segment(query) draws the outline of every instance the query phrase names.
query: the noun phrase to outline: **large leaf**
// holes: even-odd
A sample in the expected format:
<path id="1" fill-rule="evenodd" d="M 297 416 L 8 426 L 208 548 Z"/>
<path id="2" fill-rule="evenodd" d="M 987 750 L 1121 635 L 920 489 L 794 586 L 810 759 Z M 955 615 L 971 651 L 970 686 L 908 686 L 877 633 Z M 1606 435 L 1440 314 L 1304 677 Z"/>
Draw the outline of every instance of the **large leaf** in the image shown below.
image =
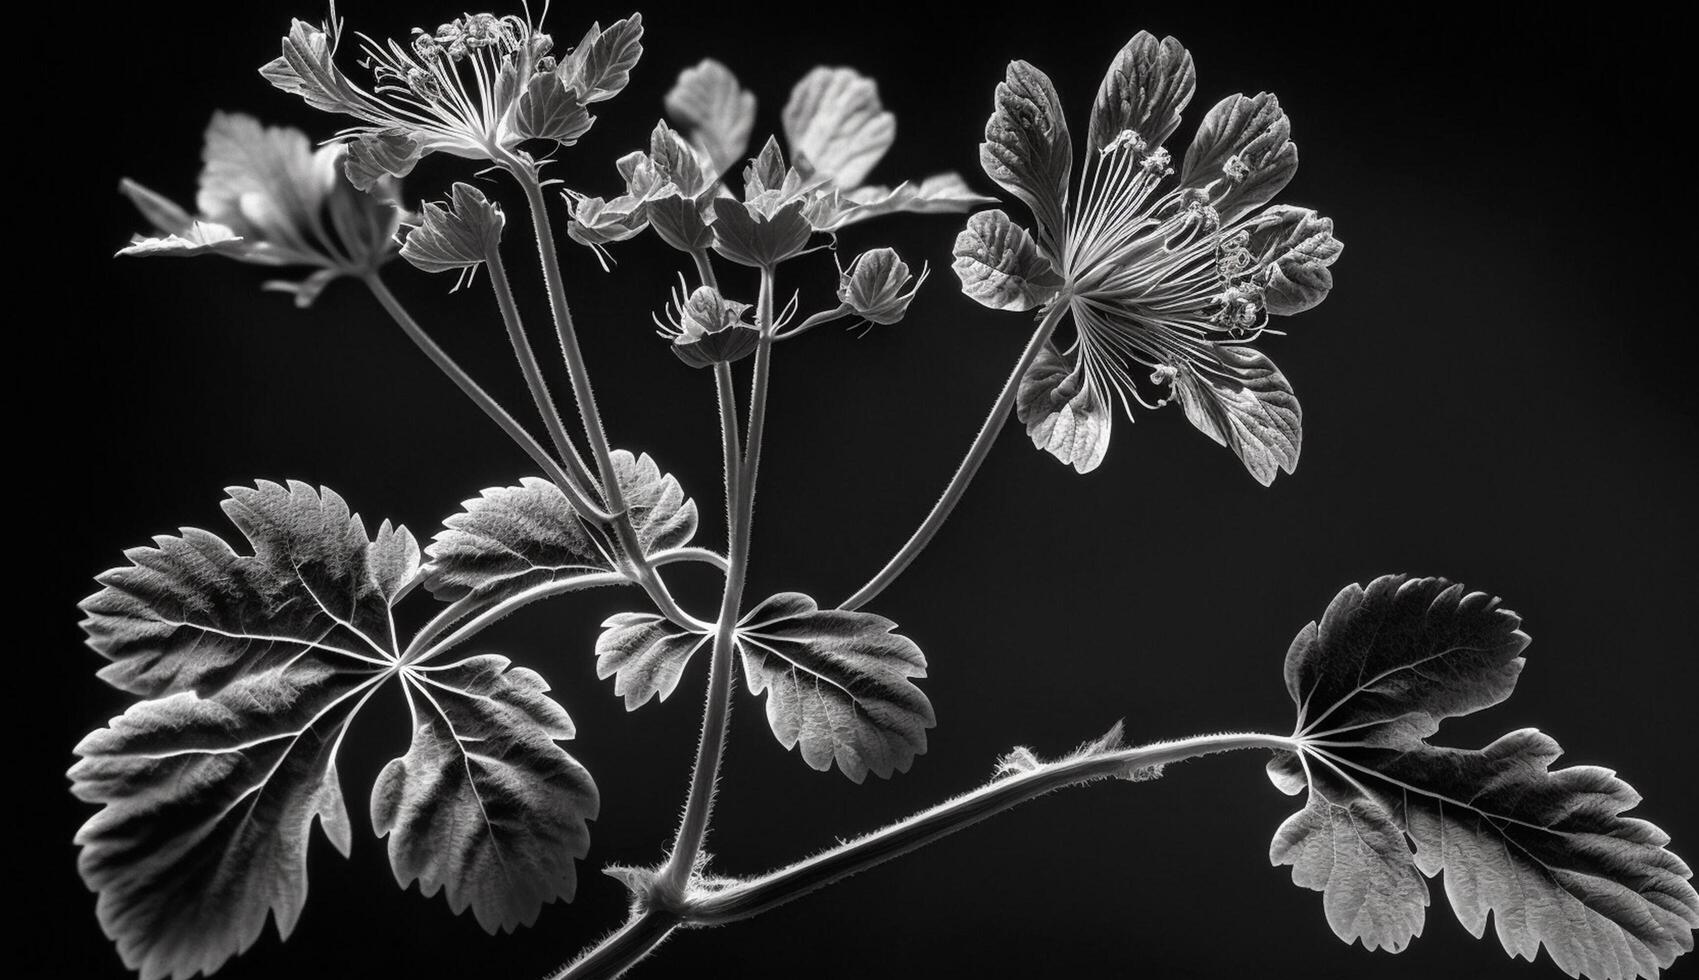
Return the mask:
<path id="1" fill-rule="evenodd" d="M 1099 152 L 1125 130 L 1134 131 L 1151 149 L 1160 146 L 1179 125 L 1181 112 L 1194 94 L 1197 76 L 1190 53 L 1172 36 L 1159 40 L 1143 30 L 1128 41 L 1114 59 L 1099 88 L 1088 130 L 1088 147 Z"/>
<path id="2" fill-rule="evenodd" d="M 1565 973 L 1600 978 L 1653 977 L 1691 947 L 1699 909 L 1688 866 L 1666 848 L 1668 836 L 1647 821 L 1624 816 L 1640 797 L 1611 771 L 1590 765 L 1551 770 L 1561 751 L 1556 742 L 1533 729 L 1515 731 L 1476 751 L 1434 746 L 1426 741 L 1443 720 L 1496 704 L 1512 692 L 1528 641 L 1517 616 L 1494 599 L 1442 580 L 1384 576 L 1363 587 L 1349 586 L 1294 640 L 1286 661 L 1286 684 L 1298 709 L 1297 752 L 1276 754 L 1269 773 L 1282 790 L 1309 793 L 1305 808 L 1283 823 L 1270 849 L 1272 862 L 1291 865 L 1295 883 L 1322 892 L 1329 924 L 1344 941 L 1397 951 L 1421 932 L 1429 897 L 1422 877 L 1445 873 L 1445 892 L 1461 923 L 1479 938 L 1490 914 L 1505 951 L 1532 960 L 1542 945 Z"/>
<path id="3" fill-rule="evenodd" d="M 411 533 L 384 522 L 373 536 L 335 493 L 296 483 L 231 488 L 223 509 L 249 542 L 251 554 L 241 554 L 211 532 L 189 529 L 125 553 L 131 564 L 100 575 L 102 590 L 83 602 L 88 643 L 111 662 L 100 674 L 106 681 L 143 699 L 81 742 L 70 776 L 77 797 L 103 806 L 77 834 L 83 878 L 99 894 L 98 915 L 127 965 L 149 978 L 209 973 L 256 941 L 269 914 L 287 938 L 305 902 L 307 849 L 315 817 L 338 850 L 348 853 L 351 833 L 336 768 L 336 751 L 359 707 L 392 675 L 416 685 L 431 667 L 402 661 L 392 608 L 420 577 L 420 551 Z M 505 879 L 491 879 L 487 868 L 465 863 L 452 869 L 453 890 L 491 896 L 490 902 L 522 902 L 559 876 L 538 864 Z M 531 744 L 571 734 L 557 707 L 548 719 L 513 716 L 506 738 Z M 463 803 L 441 797 L 436 804 L 473 826 Z"/>
<path id="4" fill-rule="evenodd" d="M 972 215 L 954 243 L 952 267 L 961 282 L 963 294 L 990 308 L 1015 311 L 1030 310 L 1044 303 L 1062 284 L 1061 277 L 1024 228 L 1014 222 L 1001 210 L 988 210 Z"/>
<path id="5" fill-rule="evenodd" d="M 815 172 L 829 176 L 844 189 L 857 188 L 893 144 L 896 127 L 895 115 L 883 108 L 875 81 L 851 69 L 816 67 L 795 84 L 782 114 L 785 137 L 791 153 Z"/>
<path id="6" fill-rule="evenodd" d="M 1183 363 L 1172 380 L 1173 390 L 1189 421 L 1211 439 L 1235 452 L 1252 476 L 1264 486 L 1270 485 L 1280 471 L 1293 472 L 1300 456 L 1302 435 L 1302 409 L 1285 377 L 1266 356 L 1248 347 L 1217 346 L 1212 349 L 1214 359 L 1201 367 Z"/>
<path id="7" fill-rule="evenodd" d="M 1082 474 L 1095 470 L 1105 456 L 1112 432 L 1113 416 L 1112 408 L 1076 361 L 1077 353 L 1065 355 L 1048 342 L 1020 379 L 1015 413 L 1035 445 Z"/>
<path id="8" fill-rule="evenodd" d="M 1029 206 L 1037 219 L 1039 236 L 1056 254 L 1065 234 L 1068 185 L 1072 162 L 1069 132 L 1056 91 L 1046 73 L 1022 60 L 1009 64 L 1005 80 L 995 88 L 993 113 L 987 121 L 979 158 L 986 174 Z"/>
<path id="9" fill-rule="evenodd" d="M 621 570 L 617 546 L 610 538 L 593 537 L 558 485 L 540 478 L 528 477 L 519 486 L 487 489 L 477 498 L 463 502 L 464 511 L 449 518 L 428 549 L 432 561 L 424 582 L 439 599 L 452 600 L 473 596 L 484 599 L 501 599 L 540 585 L 565 582 Z M 698 513 L 673 476 L 662 474 L 652 458 L 616 449 L 611 456 L 633 526 L 646 554 L 682 545 L 695 534 Z"/>
<path id="10" fill-rule="evenodd" d="M 456 914 L 470 907 L 482 927 L 491 933 L 534 923 L 542 906 L 557 899 L 571 900 L 576 888 L 575 859 L 583 857 L 590 846 L 586 821 L 597 817 L 600 797 L 587 771 L 555 743 L 575 734 L 565 710 L 545 695 L 549 685 L 529 669 L 511 668 L 505 657 L 485 655 L 446 665 L 425 667 L 408 672 L 405 684 L 413 714 L 413 738 L 407 754 L 388 763 L 374 785 L 370 807 L 374 831 L 389 838 L 389 853 L 397 881 L 405 888 L 416 879 L 427 898 L 441 889 Z"/>
<path id="11" fill-rule="evenodd" d="M 724 64 L 712 59 L 705 59 L 696 65 L 681 72 L 665 99 L 666 112 L 687 130 L 690 140 L 709 160 L 716 176 L 724 173 L 742 159 L 747 150 L 755 116 L 756 102 L 754 95 L 742 89 L 736 77 Z"/>
<path id="12" fill-rule="evenodd" d="M 803 760 L 821 772 L 834 764 L 853 781 L 860 783 L 870 771 L 883 778 L 908 769 L 914 757 L 926 750 L 926 730 L 936 723 L 930 701 L 909 678 L 925 676 L 925 658 L 916 643 L 893 632 L 895 623 L 869 613 L 819 609 L 813 599 L 800 593 L 782 593 L 769 598 L 747 614 L 737 628 L 737 641 L 749 691 L 766 695 L 766 712 L 772 731 L 785 748 L 799 747 Z"/>

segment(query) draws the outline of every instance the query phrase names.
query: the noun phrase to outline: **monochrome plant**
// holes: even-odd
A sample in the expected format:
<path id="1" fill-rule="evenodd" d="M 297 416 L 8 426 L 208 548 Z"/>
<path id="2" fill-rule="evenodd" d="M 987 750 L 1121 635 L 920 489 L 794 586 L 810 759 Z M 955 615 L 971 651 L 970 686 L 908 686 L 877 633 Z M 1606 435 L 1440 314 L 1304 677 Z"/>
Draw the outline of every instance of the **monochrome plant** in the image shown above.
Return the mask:
<path id="1" fill-rule="evenodd" d="M 370 819 L 403 889 L 415 883 L 493 933 L 535 923 L 543 905 L 572 898 L 601 802 L 593 776 L 562 747 L 576 728 L 540 672 L 468 647 L 485 628 L 533 602 L 597 587 L 632 586 L 632 605 L 578 645 L 630 712 L 676 694 L 693 662 L 707 660 L 702 732 L 676 835 L 659 865 L 605 865 L 631 892 L 630 918 L 554 976 L 616 977 L 642 962 L 673 932 L 742 921 L 1057 789 L 1106 779 L 1155 780 L 1169 764 L 1236 749 L 1269 751 L 1268 776 L 1303 805 L 1276 830 L 1268 857 L 1321 896 L 1325 918 L 1341 940 L 1396 952 L 1421 933 L 1436 875 L 1458 920 L 1479 938 L 1490 914 L 1505 952 L 1593 978 L 1653 977 L 1692 947 L 1699 897 L 1660 829 L 1626 814 L 1640 798 L 1608 769 L 1555 768 L 1558 743 L 1529 728 L 1471 750 L 1431 742 L 1445 720 L 1488 709 L 1512 694 L 1530 637 L 1500 600 L 1443 579 L 1389 575 L 1343 589 L 1288 647 L 1283 676 L 1297 716 L 1289 734 L 1223 733 L 1128 747 L 1118 726 L 1056 759 L 1015 747 L 985 784 L 905 819 L 758 875 L 714 866 L 705 850 L 735 688 L 761 701 L 773 737 L 810 767 L 860 781 L 910 771 L 936 723 L 922 647 L 895 622 L 865 610 L 935 537 L 1014 413 L 1036 445 L 1085 474 L 1105 458 L 1114 413 L 1174 405 L 1265 485 L 1298 464 L 1302 413 L 1286 377 L 1252 343 L 1326 298 L 1342 245 L 1316 211 L 1273 202 L 1297 168 L 1289 121 L 1274 95 L 1230 96 L 1208 110 L 1183 156 L 1165 149 L 1197 87 L 1192 57 L 1175 39 L 1136 35 L 1114 56 L 1077 143 L 1048 76 L 1019 60 L 996 87 L 979 159 L 986 176 L 1029 209 L 1026 228 L 952 172 L 886 186 L 866 183 L 896 135 L 875 83 L 849 68 L 815 68 L 792 88 L 776 135 L 749 157 L 757 103 L 726 66 L 708 59 L 679 74 L 647 146 L 618 158 L 612 198 L 554 186 L 545 169 L 594 125 L 593 108 L 620 95 L 642 54 L 643 20 L 636 13 L 563 48 L 531 17 L 468 14 L 401 40 L 346 34 L 333 12 L 325 25 L 294 21 L 263 77 L 350 124 L 316 149 L 305 134 L 221 111 L 209 123 L 194 214 L 129 180 L 120 186 L 150 225 L 121 255 L 226 257 L 306 274 L 279 284 L 306 307 L 333 280 L 353 279 L 530 460 L 510 485 L 477 490 L 426 544 L 388 520 L 372 526 L 331 489 L 262 480 L 227 490 L 222 506 L 240 539 L 190 527 L 129 550 L 82 605 L 88 642 L 107 661 L 99 677 L 137 700 L 77 746 L 71 791 L 99 809 L 77 833 L 80 871 L 124 963 L 146 979 L 210 974 L 254 943 L 270 917 L 286 938 L 303 912 L 313 823 L 346 856 L 355 837 L 336 759 L 363 705 L 396 686 L 411 710 L 410 743 L 370 787 Z M 886 247 L 838 261 L 837 231 L 889 215 L 970 213 L 952 251 L 963 293 L 988 308 L 1032 314 L 1032 335 L 950 483 L 912 538 L 854 594 L 834 603 L 797 592 L 749 595 L 750 544 L 776 346 L 836 320 L 869 329 L 900 322 L 927 275 Z M 650 230 L 682 255 L 676 283 L 655 300 L 654 326 L 677 358 L 712 375 L 722 434 L 725 549 L 698 545 L 699 505 L 654 458 L 610 445 L 568 301 L 552 211 L 567 211 L 566 237 L 608 262 L 618 244 Z M 540 440 L 430 337 L 385 283 L 394 258 L 469 288 L 481 268 L 547 440 Z M 490 178 L 409 207 L 400 181 L 433 152 L 464 159 L 521 190 L 576 411 L 561 412 L 503 266 L 509 225 Z M 724 580 L 717 609 L 688 611 L 674 597 L 666 572 L 680 562 L 709 566 Z M 832 261 L 832 298 L 813 310 L 780 279 Z M 722 286 L 720 262 L 756 270 L 754 296 Z M 395 609 L 406 600 L 433 609 L 417 632 L 401 631 Z"/>

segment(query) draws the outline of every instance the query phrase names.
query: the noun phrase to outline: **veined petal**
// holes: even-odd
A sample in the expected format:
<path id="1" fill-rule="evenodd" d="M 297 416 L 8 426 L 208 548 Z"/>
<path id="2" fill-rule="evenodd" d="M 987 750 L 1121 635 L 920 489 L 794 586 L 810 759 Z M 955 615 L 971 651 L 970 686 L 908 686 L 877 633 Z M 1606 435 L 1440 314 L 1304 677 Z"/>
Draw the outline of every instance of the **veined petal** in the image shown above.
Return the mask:
<path id="1" fill-rule="evenodd" d="M 1030 310 L 1040 305 L 1062 285 L 1062 279 L 1026 230 L 1014 222 L 1001 209 L 974 213 L 956 240 L 952 267 L 961 281 L 963 294 L 990 308 L 1017 311 Z"/>
<path id="2" fill-rule="evenodd" d="M 1294 472 L 1301 448 L 1301 407 L 1285 377 L 1267 357 L 1251 348 L 1220 346 L 1213 348 L 1214 363 L 1181 363 L 1172 379 L 1173 389 L 1188 419 L 1208 437 L 1234 451 L 1254 478 L 1267 487 L 1280 471 Z"/>
<path id="3" fill-rule="evenodd" d="M 745 156 L 754 122 L 756 103 L 754 95 L 743 90 L 734 74 L 723 64 L 712 59 L 706 59 L 681 72 L 675 84 L 664 99 L 667 114 L 687 128 L 690 141 L 708 157 L 716 176 L 724 173 Z"/>
<path id="4" fill-rule="evenodd" d="M 1265 212 L 1252 227 L 1247 248 L 1258 263 L 1255 279 L 1263 288 L 1263 304 L 1270 314 L 1291 315 L 1313 308 L 1325 299 L 1333 284 L 1330 267 L 1342 252 L 1343 244 L 1333 236 L 1333 222 L 1310 209 L 1278 205 Z"/>
<path id="5" fill-rule="evenodd" d="M 1196 91 L 1196 73 L 1190 53 L 1172 36 L 1159 41 L 1148 32 L 1141 31 L 1120 50 L 1102 81 L 1094 106 L 1088 132 L 1088 147 L 1099 152 L 1122 132 L 1131 129 L 1151 148 L 1159 147 L 1179 125 L 1181 112 Z"/>
<path id="6" fill-rule="evenodd" d="M 793 88 L 782 115 L 784 133 L 792 155 L 803 160 L 817 173 L 826 174 L 846 189 L 858 187 L 894 142 L 896 123 L 894 115 L 883 108 L 875 81 L 851 69 L 820 66 L 807 73 Z"/>
<path id="7" fill-rule="evenodd" d="M 1016 413 L 1036 447 L 1044 450 L 1082 474 L 1092 471 L 1101 463 L 1109 444 L 1113 419 L 1111 404 L 1099 394 L 1075 356 L 1064 355 L 1048 342 L 1020 380 L 1017 396 Z"/>
<path id="8" fill-rule="evenodd" d="M 995 89 L 994 110 L 985 127 L 985 139 L 980 148 L 980 162 L 986 174 L 1029 206 L 1037 220 L 1039 237 L 1058 255 L 1065 232 L 1069 176 L 1072 164 L 1071 145 L 1067 126 L 1054 85 L 1043 72 L 1022 60 L 1009 64 L 1005 79 Z"/>
<path id="9" fill-rule="evenodd" d="M 1185 156 L 1181 181 L 1184 188 L 1213 188 L 1209 201 L 1227 223 L 1269 202 L 1292 179 L 1298 164 L 1297 148 L 1290 138 L 1290 123 L 1274 94 L 1260 93 L 1254 97 L 1231 95 L 1209 111 Z"/>

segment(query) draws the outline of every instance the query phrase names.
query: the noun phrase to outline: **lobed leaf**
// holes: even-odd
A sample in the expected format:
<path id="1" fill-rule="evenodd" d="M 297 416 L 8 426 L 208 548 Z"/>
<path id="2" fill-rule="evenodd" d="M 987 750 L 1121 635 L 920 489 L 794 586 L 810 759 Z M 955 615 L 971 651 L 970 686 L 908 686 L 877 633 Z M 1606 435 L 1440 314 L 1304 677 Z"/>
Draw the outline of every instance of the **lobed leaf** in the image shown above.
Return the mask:
<path id="1" fill-rule="evenodd" d="M 794 85 L 781 117 L 786 140 L 792 152 L 814 172 L 828 176 L 845 189 L 858 188 L 895 141 L 896 117 L 882 106 L 876 81 L 852 69 L 817 66 Z"/>
<path id="2" fill-rule="evenodd" d="M 725 65 L 713 59 L 704 59 L 696 65 L 681 72 L 673 87 L 665 97 L 665 107 L 668 114 L 687 129 L 690 140 L 709 160 L 716 176 L 726 172 L 745 156 L 753 127 L 756 105 L 755 95 L 743 90 L 735 76 Z"/>
<path id="3" fill-rule="evenodd" d="M 1396 951 L 1421 932 L 1429 898 L 1424 876 L 1445 875 L 1445 893 L 1460 922 L 1479 938 L 1490 914 L 1505 951 L 1532 960 L 1542 946 L 1564 973 L 1600 980 L 1656 976 L 1692 946 L 1699 908 L 1690 868 L 1668 849 L 1669 837 L 1646 820 L 1624 816 L 1641 798 L 1611 771 L 1590 765 L 1551 770 L 1562 749 L 1533 728 L 1514 731 L 1478 751 L 1430 745 L 1442 719 L 1472 713 L 1508 698 L 1520 672 L 1528 639 L 1517 616 L 1493 598 L 1442 580 L 1385 576 L 1341 591 L 1321 619 L 1300 631 L 1287 656 L 1285 681 L 1298 710 L 1295 752 L 1277 753 L 1268 768 L 1275 785 L 1290 793 L 1308 791 L 1307 806 L 1283 823 L 1269 851 L 1272 863 L 1291 865 L 1294 883 L 1323 892 L 1328 922 L 1343 940 Z"/>
<path id="4" fill-rule="evenodd" d="M 752 609 L 737 626 L 737 642 L 750 694 L 766 694 L 766 715 L 775 736 L 786 749 L 797 747 L 810 767 L 823 771 L 834 765 L 858 784 L 870 771 L 884 779 L 907 768 L 926 747 L 925 731 L 936 723 L 930 702 L 909 678 L 925 676 L 925 659 L 916 643 L 893 632 L 895 623 L 869 613 L 819 609 L 813 598 L 799 593 L 779 593 Z"/>
<path id="5" fill-rule="evenodd" d="M 708 639 L 708 635 L 683 632 L 660 616 L 646 613 L 622 613 L 606 619 L 596 645 L 598 679 L 615 678 L 614 693 L 623 697 L 628 711 L 635 710 L 654 696 L 663 701 L 674 691 L 688 661 Z"/>

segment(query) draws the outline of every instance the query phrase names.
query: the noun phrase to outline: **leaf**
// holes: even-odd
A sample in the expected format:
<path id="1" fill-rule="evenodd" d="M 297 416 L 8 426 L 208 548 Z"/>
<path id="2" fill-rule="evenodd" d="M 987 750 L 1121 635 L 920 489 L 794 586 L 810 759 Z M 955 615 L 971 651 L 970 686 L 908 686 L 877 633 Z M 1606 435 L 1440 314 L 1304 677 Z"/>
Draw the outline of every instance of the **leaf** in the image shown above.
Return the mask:
<path id="1" fill-rule="evenodd" d="M 411 135 L 400 131 L 378 134 L 364 134 L 348 143 L 344 171 L 349 182 L 360 191 L 371 191 L 387 178 L 406 177 L 423 157 L 426 147 Z"/>
<path id="2" fill-rule="evenodd" d="M 493 488 L 463 503 L 464 511 L 449 518 L 427 550 L 432 561 L 424 582 L 436 598 L 451 601 L 471 596 L 494 602 L 540 585 L 566 582 L 621 571 L 616 543 L 593 539 L 561 490 L 549 480 L 527 476 L 518 487 Z M 698 511 L 672 476 L 663 474 L 651 458 L 616 449 L 611 458 L 639 541 L 647 554 L 680 546 L 694 537 Z"/>
<path id="3" fill-rule="evenodd" d="M 714 200 L 713 249 L 728 260 L 742 265 L 770 269 L 802 252 L 813 229 L 803 214 L 806 200 L 799 198 L 777 206 L 769 213 L 757 206 L 722 197 Z"/>
<path id="4" fill-rule="evenodd" d="M 987 175 L 1029 206 L 1037 221 L 1039 237 L 1050 245 L 1053 254 L 1065 235 L 1069 176 L 1072 164 L 1070 137 L 1057 94 L 1047 74 L 1022 60 L 1009 64 L 1005 79 L 995 89 L 993 113 L 988 120 L 980 150 L 981 165 Z"/>
<path id="5" fill-rule="evenodd" d="M 663 701 L 673 692 L 688 661 L 710 636 L 682 632 L 660 616 L 652 614 L 620 613 L 606 620 L 596 645 L 598 679 L 615 678 L 614 693 L 624 698 L 627 711 L 635 710 L 654 696 Z"/>
<path id="6" fill-rule="evenodd" d="M 346 854 L 351 836 L 335 769 L 335 748 L 363 698 L 397 660 L 389 608 L 418 571 L 419 551 L 410 533 L 384 523 L 374 540 L 334 492 L 262 482 L 253 488 L 232 487 L 223 509 L 252 545 L 252 555 L 241 555 L 209 532 L 187 529 L 125 554 L 132 564 L 100 575 L 101 591 L 82 602 L 89 644 L 110 662 L 100 676 L 116 687 L 146 698 L 82 741 L 69 776 L 78 799 L 104 805 L 78 832 L 79 866 L 86 883 L 99 894 L 98 915 L 127 965 L 147 978 L 209 972 L 256 940 L 269 912 L 285 938 L 298 920 L 306 892 L 306 852 L 311 821 L 317 816 L 331 841 Z"/>
<path id="7" fill-rule="evenodd" d="M 1273 315 L 1292 315 L 1313 308 L 1325 299 L 1334 284 L 1330 268 L 1342 252 L 1343 244 L 1333 236 L 1333 222 L 1309 209 L 1276 205 L 1258 216 L 1250 232 L 1248 248 L 1257 262 L 1256 282 L 1263 287 L 1263 305 Z"/>
<path id="8" fill-rule="evenodd" d="M 428 202 L 423 204 L 419 224 L 409 232 L 400 251 L 401 256 L 416 268 L 432 273 L 465 269 L 482 264 L 499 241 L 505 222 L 503 212 L 474 187 L 458 181 L 451 188 L 452 206 Z"/>
<path id="9" fill-rule="evenodd" d="M 359 707 L 392 675 L 415 687 L 443 684 L 486 700 L 446 709 L 460 731 L 484 739 L 477 752 L 506 761 L 523 748 L 589 788 L 591 802 L 569 812 L 594 815 L 593 785 L 552 743 L 572 731 L 561 710 L 540 697 L 541 679 L 517 669 L 496 683 L 505 659 L 487 657 L 446 668 L 402 661 L 392 608 L 420 577 L 420 550 L 410 532 L 384 522 L 372 536 L 337 494 L 296 482 L 231 488 L 223 509 L 252 547 L 245 555 L 209 532 L 189 528 L 125 553 L 131 564 L 100 575 L 101 591 L 82 602 L 89 645 L 110 661 L 101 678 L 143 699 L 82 741 L 69 774 L 76 797 L 103 806 L 77 833 L 80 871 L 98 899 L 99 919 L 127 965 L 148 979 L 210 973 L 256 941 L 269 914 L 285 939 L 299 919 L 307 891 L 307 850 L 315 817 L 339 852 L 350 851 L 351 831 L 337 773 L 336 753 Z M 508 922 L 543 895 L 570 894 L 570 872 L 552 861 L 533 861 L 500 877 L 473 861 L 455 864 L 437 876 L 454 895 L 473 894 Z M 561 816 L 506 825 L 507 838 L 547 832 L 536 844 L 568 862 L 581 852 L 555 846 L 582 839 L 582 826 L 557 830 Z M 496 733 L 483 724 L 498 703 L 527 706 Z M 419 806 L 457 806 L 449 797 L 423 798 L 439 784 L 418 783 L 411 798 Z"/>
<path id="10" fill-rule="evenodd" d="M 1293 473 L 1301 453 L 1301 407 L 1285 377 L 1266 356 L 1248 347 L 1216 346 L 1211 348 L 1215 363 L 1182 363 L 1172 381 L 1174 393 L 1191 423 L 1211 439 L 1235 452 L 1252 476 L 1264 486 L 1270 485 L 1280 471 Z"/>
<path id="11" fill-rule="evenodd" d="M 281 56 L 261 67 L 260 74 L 280 90 L 302 97 L 311 107 L 327 112 L 347 114 L 372 121 L 370 100 L 361 90 L 347 79 L 334 63 L 335 42 L 322 28 L 294 18 L 289 34 L 281 41 Z"/>
<path id="12" fill-rule="evenodd" d="M 131 243 L 115 254 L 128 257 L 154 257 L 158 256 L 191 257 L 207 254 L 218 254 L 236 258 L 246 258 L 251 254 L 252 246 L 247 240 L 237 236 L 226 226 L 196 221 L 192 221 L 182 232 L 152 237 L 138 234 L 132 237 Z"/>
<path id="13" fill-rule="evenodd" d="M 644 31 L 640 12 L 611 24 L 604 32 L 597 23 L 593 25 L 582 40 L 561 62 L 557 70 L 558 77 L 574 90 L 580 103 L 589 104 L 614 98 L 628 84 L 630 73 L 643 54 L 641 41 Z"/>
<path id="14" fill-rule="evenodd" d="M 1100 465 L 1110 441 L 1113 419 L 1112 407 L 1102 398 L 1082 367 L 1047 342 L 1023 375 L 1017 393 L 1016 413 L 1034 444 L 1082 474 L 1090 472 Z"/>
<path id="15" fill-rule="evenodd" d="M 858 188 L 895 140 L 896 117 L 882 106 L 876 81 L 852 69 L 817 66 L 795 84 L 781 118 L 789 150 L 815 172 L 827 175 L 845 189 Z"/>
<path id="16" fill-rule="evenodd" d="M 371 820 L 378 836 L 388 836 L 388 851 L 397 881 L 404 889 L 416 880 L 426 898 L 441 890 L 456 915 L 470 908 L 487 933 L 534 924 L 542 906 L 557 899 L 572 900 L 576 886 L 575 859 L 585 856 L 589 845 L 588 821 L 597 817 L 600 796 L 588 772 L 555 743 L 575 734 L 566 712 L 544 694 L 549 686 L 532 670 L 511 667 L 505 656 L 478 656 L 449 665 L 424 667 L 406 674 L 405 685 L 415 725 L 408 753 L 387 763 L 372 787 Z"/>
<path id="17" fill-rule="evenodd" d="M 1219 181 L 1211 201 L 1225 224 L 1269 202 L 1290 181 L 1298 166 L 1297 146 L 1290 140 L 1290 123 L 1274 94 L 1260 93 L 1254 97 L 1233 94 L 1209 110 L 1185 156 L 1180 182 L 1183 188 L 1203 188 Z M 1246 172 L 1241 178 L 1228 175 L 1230 160 L 1242 164 Z"/>
<path id="18" fill-rule="evenodd" d="M 947 172 L 929 176 L 918 182 L 904 181 L 893 188 L 882 186 L 864 186 L 855 188 L 843 196 L 850 203 L 834 227 L 839 228 L 875 217 L 895 213 L 933 214 L 966 212 L 978 206 L 997 203 L 995 199 L 974 192 L 957 172 Z"/>
<path id="19" fill-rule="evenodd" d="M 926 750 L 925 731 L 936 723 L 930 701 L 908 678 L 925 676 L 925 658 L 913 641 L 892 632 L 897 626 L 885 618 L 866 613 L 819 609 L 813 599 L 800 593 L 779 593 L 750 611 L 738 625 L 737 642 L 750 694 L 765 694 L 769 725 L 784 748 L 799 747 L 803 760 L 821 772 L 835 763 L 849 779 L 860 784 L 870 771 L 883 778 L 908 769 L 915 756 Z"/>
<path id="20" fill-rule="evenodd" d="M 1119 51 L 1102 82 L 1094 104 L 1088 131 L 1088 147 L 1093 151 L 1100 151 L 1123 131 L 1132 130 L 1152 149 L 1160 146 L 1179 125 L 1181 112 L 1195 93 L 1196 73 L 1190 53 L 1172 36 L 1159 40 L 1142 30 Z"/>
<path id="21" fill-rule="evenodd" d="M 973 214 L 954 244 L 952 266 L 962 284 L 963 294 L 992 309 L 1026 311 L 1043 304 L 1062 284 L 1062 279 L 1025 229 L 1014 222 L 1000 209 Z"/>
<path id="22" fill-rule="evenodd" d="M 1271 846 L 1271 862 L 1292 865 L 1294 883 L 1324 892 L 1328 920 L 1341 939 L 1397 950 L 1421 931 L 1429 894 L 1415 870 L 1430 877 L 1444 871 L 1446 894 L 1461 923 L 1480 938 L 1490 912 L 1505 951 L 1533 960 L 1542 946 L 1565 973 L 1596 978 L 1653 977 L 1692 947 L 1699 906 L 1688 866 L 1666 848 L 1668 836 L 1649 822 L 1624 816 L 1641 798 L 1611 771 L 1589 765 L 1550 770 L 1562 751 L 1554 740 L 1532 729 L 1510 732 L 1479 751 L 1433 746 L 1426 741 L 1444 719 L 1472 713 L 1508 698 L 1522 667 L 1528 637 L 1498 599 L 1440 580 L 1387 576 L 1340 591 L 1321 619 L 1300 631 L 1286 657 L 1286 684 L 1298 709 L 1295 753 L 1278 753 L 1268 768 L 1278 787 L 1310 793 L 1305 808 L 1284 823 Z"/>
<path id="23" fill-rule="evenodd" d="M 665 97 L 665 109 L 671 117 L 687 128 L 690 141 L 708 157 L 716 176 L 724 173 L 745 157 L 754 122 L 756 103 L 754 95 L 743 90 L 736 77 L 725 65 L 713 59 L 704 59 L 696 65 L 681 72 L 675 84 Z"/>

